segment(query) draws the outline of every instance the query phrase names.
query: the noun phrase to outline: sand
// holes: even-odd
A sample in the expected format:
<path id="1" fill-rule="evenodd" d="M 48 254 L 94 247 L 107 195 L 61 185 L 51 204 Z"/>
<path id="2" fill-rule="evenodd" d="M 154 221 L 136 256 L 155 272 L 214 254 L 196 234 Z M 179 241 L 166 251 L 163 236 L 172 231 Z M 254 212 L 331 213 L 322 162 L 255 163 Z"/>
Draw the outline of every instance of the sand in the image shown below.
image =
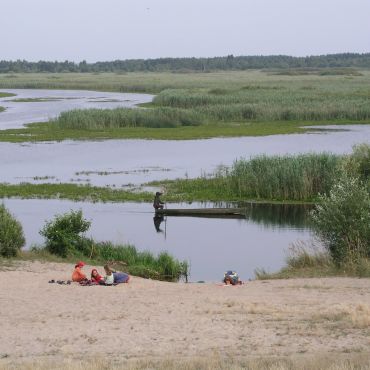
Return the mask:
<path id="1" fill-rule="evenodd" d="M 30 262 L 20 262 L 9 268 L 2 267 L 0 273 L 0 357 L 9 361 L 19 362 L 49 358 L 53 359 L 107 357 L 111 359 L 136 359 L 173 357 L 186 358 L 219 355 L 243 357 L 258 356 L 289 356 L 293 354 L 348 353 L 370 353 L 370 279 L 340 278 L 276 280 L 272 281 L 251 281 L 242 286 L 224 286 L 220 284 L 193 284 L 160 282 L 133 277 L 130 283 L 111 287 L 49 284 L 50 279 L 68 280 L 74 267 L 69 264 Z M 93 266 L 86 266 L 85 270 L 89 272 Z"/>

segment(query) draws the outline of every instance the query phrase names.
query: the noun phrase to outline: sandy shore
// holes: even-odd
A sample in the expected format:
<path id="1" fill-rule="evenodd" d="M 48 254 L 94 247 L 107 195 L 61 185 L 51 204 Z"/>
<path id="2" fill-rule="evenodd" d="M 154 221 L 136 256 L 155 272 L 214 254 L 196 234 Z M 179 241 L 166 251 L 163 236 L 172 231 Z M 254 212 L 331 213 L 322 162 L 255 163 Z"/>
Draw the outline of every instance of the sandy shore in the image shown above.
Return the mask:
<path id="1" fill-rule="evenodd" d="M 67 280 L 74 266 L 68 264 L 21 262 L 8 268 L 0 267 L 0 358 L 9 363 L 51 358 L 55 359 L 107 357 L 111 359 L 136 359 L 174 357 L 185 358 L 211 356 L 249 357 L 254 356 L 287 356 L 295 354 L 323 354 L 370 353 L 370 279 L 335 278 L 264 281 L 254 281 L 238 287 L 227 287 L 215 284 L 178 284 L 133 278 L 130 283 L 113 287 L 48 284 L 49 279 Z"/>

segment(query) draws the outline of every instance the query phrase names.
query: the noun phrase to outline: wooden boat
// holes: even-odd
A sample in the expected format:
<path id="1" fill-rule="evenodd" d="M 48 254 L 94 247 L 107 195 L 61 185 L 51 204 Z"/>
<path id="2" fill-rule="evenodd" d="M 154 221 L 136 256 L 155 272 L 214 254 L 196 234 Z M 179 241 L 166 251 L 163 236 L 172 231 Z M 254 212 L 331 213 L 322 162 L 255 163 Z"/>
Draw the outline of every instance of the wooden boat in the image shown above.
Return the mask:
<path id="1" fill-rule="evenodd" d="M 189 209 L 185 208 L 183 209 L 159 209 L 155 211 L 155 214 L 159 216 L 182 216 L 203 217 L 229 217 L 246 218 L 246 208 L 203 208 Z"/>

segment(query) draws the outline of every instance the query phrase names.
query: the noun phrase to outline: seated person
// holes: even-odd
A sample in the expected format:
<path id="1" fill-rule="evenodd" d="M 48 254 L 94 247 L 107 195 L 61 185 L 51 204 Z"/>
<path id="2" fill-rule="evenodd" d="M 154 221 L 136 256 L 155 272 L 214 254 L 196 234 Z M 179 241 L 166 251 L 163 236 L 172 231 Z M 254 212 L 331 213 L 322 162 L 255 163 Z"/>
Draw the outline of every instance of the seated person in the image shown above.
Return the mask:
<path id="1" fill-rule="evenodd" d="M 239 277 L 237 273 L 237 272 L 229 270 L 230 271 L 225 272 L 224 274 L 224 278 L 223 283 L 224 281 L 225 285 L 235 285 L 242 284 L 242 282 Z"/>
<path id="2" fill-rule="evenodd" d="M 91 282 L 97 284 L 104 284 L 104 278 L 98 273 L 97 269 L 93 269 L 91 272 Z"/>
<path id="3" fill-rule="evenodd" d="M 114 283 L 114 277 L 113 272 L 108 265 L 105 265 L 104 268 L 106 275 L 104 278 L 105 285 L 113 285 Z"/>
<path id="4" fill-rule="evenodd" d="M 77 282 L 79 282 L 87 280 L 87 278 L 83 271 L 82 270 L 83 266 L 85 266 L 85 263 L 81 261 L 75 265 L 75 269 L 73 272 L 72 277 L 72 281 Z"/>

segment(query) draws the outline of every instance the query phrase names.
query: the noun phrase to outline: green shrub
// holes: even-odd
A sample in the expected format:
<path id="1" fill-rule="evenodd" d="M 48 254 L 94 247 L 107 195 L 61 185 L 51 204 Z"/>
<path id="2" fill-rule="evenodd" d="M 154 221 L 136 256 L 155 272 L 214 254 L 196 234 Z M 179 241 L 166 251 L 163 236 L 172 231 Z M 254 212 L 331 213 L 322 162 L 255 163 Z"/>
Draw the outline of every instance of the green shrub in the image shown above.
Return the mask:
<path id="1" fill-rule="evenodd" d="M 3 257 L 11 257 L 16 256 L 19 250 L 24 246 L 25 242 L 22 226 L 9 212 L 3 204 L 0 207 L 0 255 Z"/>
<path id="2" fill-rule="evenodd" d="M 87 249 L 84 253 L 87 258 L 91 256 L 95 259 L 103 262 L 118 263 L 123 262 L 125 265 L 125 271 L 133 275 L 151 279 L 170 281 L 177 281 L 182 277 L 186 279 L 188 275 L 188 265 L 186 261 L 180 262 L 166 252 L 161 252 L 157 257 L 148 251 L 138 251 L 133 245 L 116 245 L 110 242 L 102 242 L 93 244 L 93 254 Z"/>
<path id="3" fill-rule="evenodd" d="M 47 222 L 43 229 L 39 233 L 46 238 L 46 247 L 49 252 L 63 257 L 74 254 L 77 252 L 85 253 L 90 247 L 89 240 L 80 235 L 89 229 L 91 223 L 83 218 L 82 211 L 72 211 L 63 215 L 59 215 L 55 216 L 54 220 Z"/>
<path id="4" fill-rule="evenodd" d="M 343 176 L 333 187 L 328 195 L 324 195 L 320 197 L 321 202 L 316 207 L 312 214 L 313 225 L 316 232 L 330 253 L 334 261 L 338 265 L 353 263 L 358 263 L 361 259 L 370 257 L 370 196 L 364 185 L 359 179 Z"/>
<path id="5" fill-rule="evenodd" d="M 365 181 L 365 182 L 370 180 L 370 145 L 365 143 L 361 144 L 353 146 L 353 153 L 345 158 L 343 161 L 343 168 L 346 173 L 351 176 L 355 177 L 359 176 L 361 180 Z"/>

